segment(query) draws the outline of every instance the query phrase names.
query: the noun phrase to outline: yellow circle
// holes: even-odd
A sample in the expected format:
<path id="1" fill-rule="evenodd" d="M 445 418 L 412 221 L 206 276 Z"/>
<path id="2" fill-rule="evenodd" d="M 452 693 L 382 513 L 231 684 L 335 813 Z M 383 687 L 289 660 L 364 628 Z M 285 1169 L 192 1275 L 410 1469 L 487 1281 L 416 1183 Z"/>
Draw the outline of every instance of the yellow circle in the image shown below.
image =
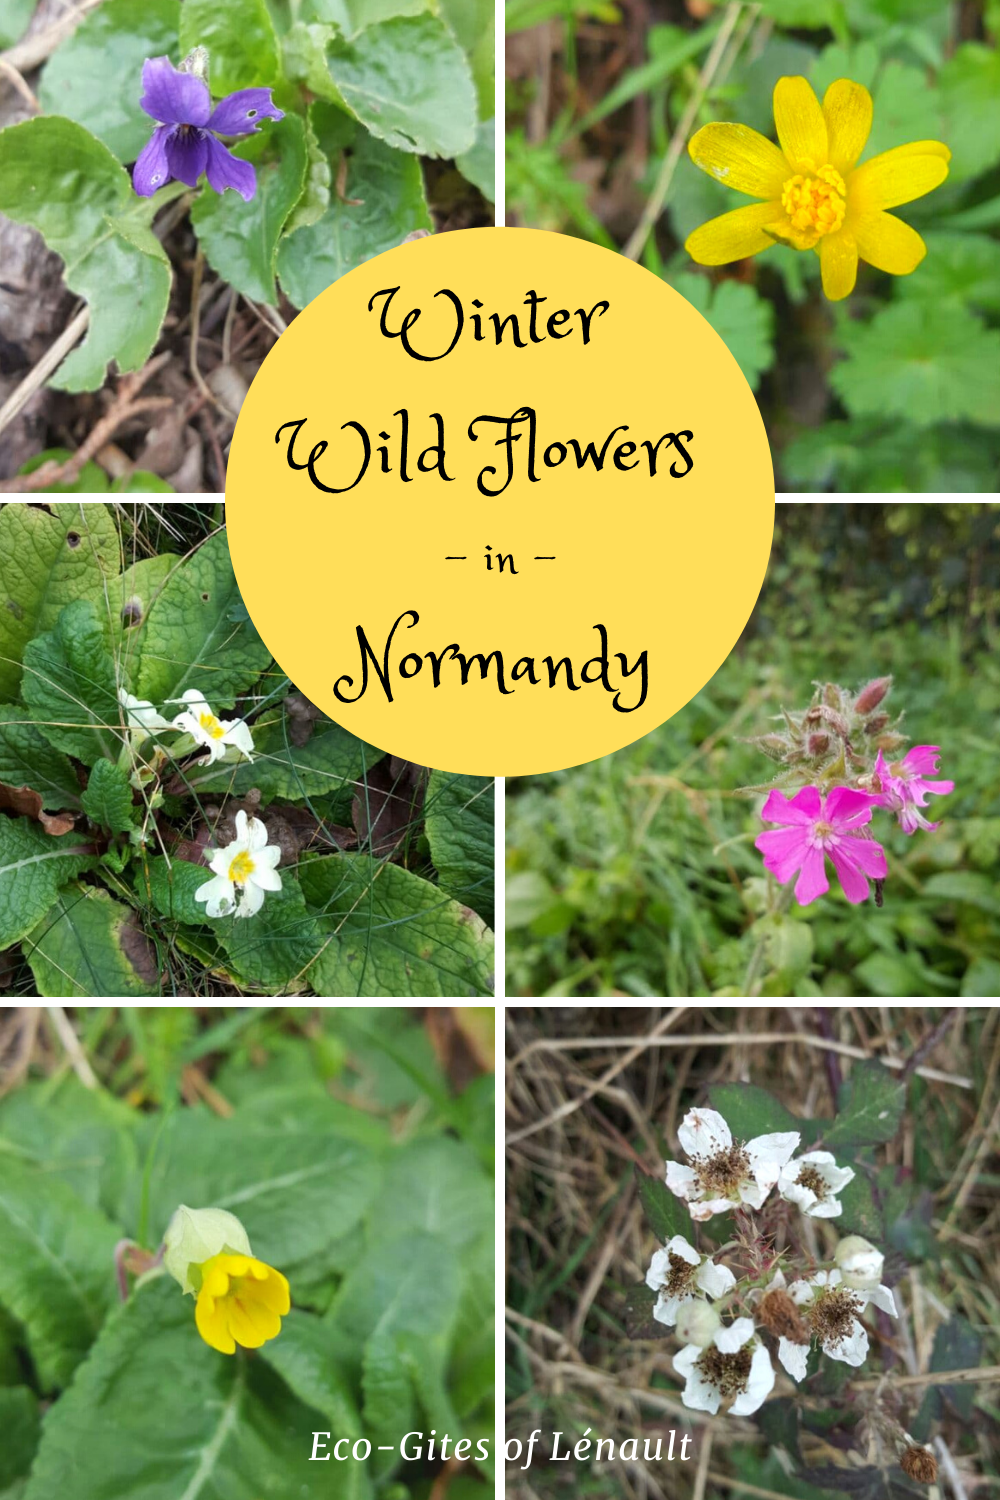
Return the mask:
<path id="1" fill-rule="evenodd" d="M 280 666 L 314 703 L 356 735 L 391 753 L 441 769 L 491 775 L 532 774 L 593 759 L 642 737 L 686 704 L 726 659 L 749 617 L 763 580 L 773 530 L 773 474 L 763 422 L 738 364 L 708 322 L 663 281 L 624 258 L 572 238 L 526 229 L 477 229 L 424 238 L 388 252 L 337 281 L 297 317 L 266 359 L 244 403 L 232 445 L 226 493 L 231 553 L 247 610 Z"/>

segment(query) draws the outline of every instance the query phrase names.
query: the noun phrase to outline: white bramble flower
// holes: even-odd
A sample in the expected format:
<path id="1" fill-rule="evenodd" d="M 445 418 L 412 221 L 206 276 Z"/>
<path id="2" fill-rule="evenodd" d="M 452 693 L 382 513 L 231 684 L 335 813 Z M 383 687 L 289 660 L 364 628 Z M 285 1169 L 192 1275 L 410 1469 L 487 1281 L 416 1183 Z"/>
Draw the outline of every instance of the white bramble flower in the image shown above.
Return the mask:
<path id="1" fill-rule="evenodd" d="M 718 1265 L 709 1257 L 703 1257 L 682 1235 L 676 1235 L 664 1247 L 655 1251 L 646 1276 L 646 1285 L 659 1293 L 652 1317 L 669 1327 L 676 1323 L 679 1309 L 694 1300 L 700 1292 L 716 1299 L 726 1294 L 736 1283 L 735 1274 L 727 1267 Z"/>
<path id="2" fill-rule="evenodd" d="M 119 703 L 125 711 L 126 723 L 129 730 L 147 736 L 159 731 L 168 731 L 174 729 L 174 724 L 156 711 L 152 702 L 135 697 L 123 688 L 119 688 L 118 693 Z"/>
<path id="3" fill-rule="evenodd" d="M 259 819 L 251 818 L 241 809 L 236 815 L 236 839 L 223 849 L 205 851 L 211 854 L 209 865 L 215 877 L 202 885 L 194 893 L 194 900 L 207 902 L 206 913 L 209 918 L 218 918 L 231 914 L 235 917 L 250 917 L 257 913 L 263 904 L 265 891 L 279 891 L 283 884 L 276 867 L 281 856 L 280 846 L 268 844 L 267 827 Z"/>
<path id="4" fill-rule="evenodd" d="M 858 1368 L 867 1357 L 869 1346 L 867 1333 L 857 1316 L 871 1303 L 890 1315 L 897 1316 L 892 1290 L 881 1285 L 871 1289 L 857 1289 L 844 1286 L 839 1269 L 820 1271 L 807 1280 L 794 1281 L 788 1288 L 789 1297 L 800 1308 L 812 1334 L 828 1357 Z M 800 1380 L 805 1376 L 808 1347 L 782 1338 L 779 1343 L 779 1360 L 793 1379 Z"/>
<path id="5" fill-rule="evenodd" d="M 884 1264 L 884 1254 L 860 1235 L 846 1236 L 838 1242 L 834 1255 L 835 1264 L 840 1271 L 843 1284 L 852 1289 L 866 1291 L 876 1288 L 880 1285 Z"/>
<path id="6" fill-rule="evenodd" d="M 221 720 L 215 715 L 203 695 L 196 689 L 189 689 L 178 699 L 167 700 L 175 704 L 185 703 L 187 707 L 175 717 L 172 727 L 190 734 L 195 743 L 209 749 L 209 764 L 226 757 L 227 748 L 232 747 L 245 757 L 251 758 L 254 746 L 249 726 L 241 719 L 229 721 Z"/>
<path id="7" fill-rule="evenodd" d="M 693 1344 L 685 1346 L 673 1358 L 674 1370 L 686 1380 L 681 1399 L 688 1408 L 716 1414 L 724 1401 L 733 1415 L 750 1415 L 761 1406 L 774 1386 L 775 1376 L 768 1352 L 757 1338 L 752 1318 L 741 1318 L 716 1332 L 710 1344 L 705 1349 Z"/>
<path id="8" fill-rule="evenodd" d="M 830 1218 L 841 1216 L 842 1206 L 836 1195 L 855 1178 L 854 1168 L 837 1166 L 833 1155 L 829 1151 L 817 1150 L 807 1153 L 782 1167 L 777 1184 L 778 1193 L 784 1199 L 795 1204 L 811 1217 Z"/>
<path id="9" fill-rule="evenodd" d="M 675 1195 L 684 1199 L 694 1220 L 703 1221 L 741 1204 L 760 1210 L 769 1193 L 776 1186 L 781 1171 L 800 1144 L 799 1132 L 766 1134 L 744 1143 L 734 1141 L 727 1123 L 719 1113 L 710 1109 L 695 1109 L 687 1113 L 677 1133 L 681 1146 L 691 1159 L 691 1166 L 669 1160 L 666 1164 L 666 1184 Z"/>

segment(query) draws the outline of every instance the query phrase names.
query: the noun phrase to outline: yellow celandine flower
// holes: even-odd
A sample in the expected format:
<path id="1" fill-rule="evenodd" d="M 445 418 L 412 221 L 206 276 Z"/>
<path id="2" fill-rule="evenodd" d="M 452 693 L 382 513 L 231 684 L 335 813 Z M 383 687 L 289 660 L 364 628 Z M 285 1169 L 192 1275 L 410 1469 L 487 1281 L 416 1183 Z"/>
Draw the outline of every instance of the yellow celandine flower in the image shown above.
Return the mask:
<path id="1" fill-rule="evenodd" d="M 197 1299 L 195 1316 L 198 1330 L 205 1342 L 223 1354 L 233 1355 L 237 1344 L 249 1349 L 257 1349 L 280 1333 L 282 1317 L 291 1309 L 289 1283 L 281 1273 L 250 1256 L 219 1253 L 202 1266 L 202 1284 Z"/>
<path id="2" fill-rule="evenodd" d="M 774 117 L 780 147 L 746 125 L 719 122 L 702 126 L 689 143 L 689 154 L 696 165 L 722 183 L 761 202 L 736 209 L 704 224 L 687 239 L 685 250 L 701 265 L 720 265 L 749 257 L 780 241 L 799 250 L 815 250 L 820 258 L 824 293 L 832 300 L 844 299 L 855 287 L 859 258 L 892 275 L 910 275 L 925 257 L 926 246 L 918 233 L 887 210 L 928 194 L 946 179 L 951 152 L 938 141 L 921 141 L 897 147 L 857 165 L 871 130 L 873 106 L 868 89 L 847 79 L 836 80 L 827 90 L 821 105 L 805 77 L 782 77 L 774 89 Z"/>

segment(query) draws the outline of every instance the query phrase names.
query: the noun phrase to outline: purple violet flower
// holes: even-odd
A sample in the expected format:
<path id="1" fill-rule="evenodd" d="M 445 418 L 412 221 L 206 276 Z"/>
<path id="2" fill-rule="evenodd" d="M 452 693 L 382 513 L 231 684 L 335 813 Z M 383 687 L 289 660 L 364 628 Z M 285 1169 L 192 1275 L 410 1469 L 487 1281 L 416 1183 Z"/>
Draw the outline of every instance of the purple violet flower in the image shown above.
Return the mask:
<path id="1" fill-rule="evenodd" d="M 253 165 L 234 156 L 216 137 L 257 133 L 260 119 L 282 120 L 284 113 L 273 105 L 270 88 L 248 88 L 231 93 L 214 107 L 207 83 L 200 76 L 177 69 L 165 56 L 146 60 L 142 72 L 143 94 L 139 106 L 159 124 L 133 168 L 133 185 L 138 196 L 149 197 L 173 178 L 194 188 L 203 172 L 212 188 L 219 193 L 233 187 L 248 203 L 256 193 L 256 173 Z"/>

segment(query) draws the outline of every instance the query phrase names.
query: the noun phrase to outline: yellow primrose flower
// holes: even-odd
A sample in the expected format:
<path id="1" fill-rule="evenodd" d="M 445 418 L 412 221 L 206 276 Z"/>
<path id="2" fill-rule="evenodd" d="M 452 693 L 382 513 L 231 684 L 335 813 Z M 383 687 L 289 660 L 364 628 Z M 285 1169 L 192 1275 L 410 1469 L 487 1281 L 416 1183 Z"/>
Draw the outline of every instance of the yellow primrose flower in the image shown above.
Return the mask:
<path id="1" fill-rule="evenodd" d="M 854 289 L 859 258 L 895 276 L 910 274 L 924 258 L 927 248 L 918 233 L 887 210 L 928 194 L 947 178 L 950 149 L 938 141 L 921 141 L 897 147 L 857 165 L 871 130 L 873 107 L 868 89 L 845 78 L 831 83 L 821 104 L 805 77 L 782 77 L 774 89 L 774 117 L 780 148 L 748 126 L 713 122 L 699 129 L 688 145 L 694 164 L 722 183 L 762 202 L 744 206 L 705 223 L 688 238 L 685 248 L 702 265 L 721 265 L 751 256 L 779 241 L 799 250 L 815 250 L 820 257 L 824 292 L 830 300 L 841 300 Z"/>
<path id="2" fill-rule="evenodd" d="M 200 1336 L 215 1350 L 232 1355 L 237 1345 L 256 1349 L 279 1334 L 282 1319 L 290 1310 L 289 1282 L 281 1273 L 254 1258 L 245 1228 L 235 1215 L 217 1208 L 192 1209 L 182 1204 L 172 1217 L 164 1239 L 163 1265 L 185 1292 L 197 1296 L 195 1319 Z"/>
<path id="3" fill-rule="evenodd" d="M 249 1349 L 258 1348 L 279 1334 L 282 1318 L 290 1309 L 289 1283 L 281 1273 L 250 1256 L 223 1253 L 213 1257 L 202 1266 L 202 1284 L 197 1299 L 195 1316 L 198 1330 L 205 1342 L 223 1354 L 233 1355 L 237 1344 Z"/>

